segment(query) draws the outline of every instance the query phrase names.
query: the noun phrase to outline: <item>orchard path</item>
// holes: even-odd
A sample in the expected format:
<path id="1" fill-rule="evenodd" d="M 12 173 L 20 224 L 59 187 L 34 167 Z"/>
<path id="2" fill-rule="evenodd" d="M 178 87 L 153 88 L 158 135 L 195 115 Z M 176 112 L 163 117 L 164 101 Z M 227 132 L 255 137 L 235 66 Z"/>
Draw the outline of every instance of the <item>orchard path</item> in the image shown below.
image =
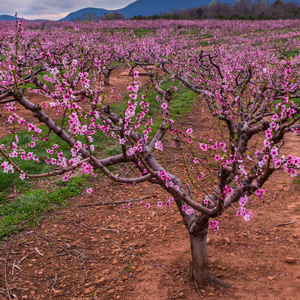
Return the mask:
<path id="1" fill-rule="evenodd" d="M 83 192 L 76 198 L 70 199 L 71 205 L 47 214 L 44 220 L 34 227 L 25 229 L 2 244 L 0 251 L 0 299 L 6 299 L 7 288 L 19 299 L 57 299 L 61 300 L 114 299 L 129 300 L 206 299 L 263 299 L 298 300 L 300 293 L 300 270 L 299 266 L 300 252 L 299 230 L 300 212 L 300 184 L 293 183 L 293 179 L 279 172 L 273 176 L 265 189 L 267 193 L 266 199 L 269 203 L 273 198 L 276 191 L 287 181 L 290 187 L 287 191 L 280 194 L 270 207 L 254 198 L 250 204 L 255 217 L 248 223 L 236 217 L 233 209 L 220 218 L 220 236 L 210 232 L 208 250 L 212 273 L 234 287 L 227 290 L 208 288 L 200 288 L 201 295 L 197 294 L 194 285 L 185 281 L 189 255 L 189 239 L 185 228 L 174 204 L 169 208 L 160 208 L 155 204 L 160 200 L 166 202 L 169 197 L 163 189 L 146 183 L 130 187 L 115 183 L 106 178 L 96 181 L 91 180 L 98 189 L 90 196 Z M 193 127 L 195 136 L 199 135 L 216 136 L 217 130 L 211 117 L 202 106 L 194 106 L 187 118 L 179 122 L 183 129 Z M 79 205 L 101 202 L 111 202 L 145 197 L 150 197 L 142 201 L 152 204 L 148 210 L 137 201 L 132 204 L 130 209 L 117 205 L 80 207 Z M 171 139 L 168 135 L 164 141 L 166 163 L 170 164 L 170 169 L 182 178 L 186 178 L 182 163 L 173 167 L 170 151 Z M 300 136 L 289 135 L 283 151 L 299 156 Z M 115 83 L 124 91 L 130 79 L 117 74 L 110 88 L 116 89 Z M 286 256 L 295 259 L 294 263 L 285 262 Z M 278 224 L 296 222 L 285 226 L 278 226 Z M 7 281 L 4 280 L 5 266 Z"/>

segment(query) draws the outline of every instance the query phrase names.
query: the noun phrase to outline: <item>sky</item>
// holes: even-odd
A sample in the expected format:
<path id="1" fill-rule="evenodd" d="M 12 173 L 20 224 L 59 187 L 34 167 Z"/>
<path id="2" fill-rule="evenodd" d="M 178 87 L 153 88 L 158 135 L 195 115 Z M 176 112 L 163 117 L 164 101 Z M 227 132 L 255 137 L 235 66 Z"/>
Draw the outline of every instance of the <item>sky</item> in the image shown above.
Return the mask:
<path id="1" fill-rule="evenodd" d="M 135 1 L 136 0 L 0 0 L 0 15 L 5 14 L 13 16 L 17 12 L 19 17 L 23 17 L 26 19 L 43 19 L 56 20 L 60 19 L 64 17 L 71 12 L 73 12 L 83 8 L 90 7 L 110 9 L 117 9 L 122 8 Z"/>

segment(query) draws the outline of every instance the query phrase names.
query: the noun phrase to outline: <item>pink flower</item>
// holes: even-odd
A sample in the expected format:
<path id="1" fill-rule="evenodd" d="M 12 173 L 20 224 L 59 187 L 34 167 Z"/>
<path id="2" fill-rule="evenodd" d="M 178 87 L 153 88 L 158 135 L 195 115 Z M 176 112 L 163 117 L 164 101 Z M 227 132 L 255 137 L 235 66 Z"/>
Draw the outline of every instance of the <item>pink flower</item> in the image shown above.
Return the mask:
<path id="1" fill-rule="evenodd" d="M 188 128 L 190 129 L 187 129 L 186 133 L 189 134 L 191 134 L 193 132 L 192 128 Z"/>
<path id="2" fill-rule="evenodd" d="M 217 161 L 219 161 L 221 157 L 219 156 L 221 155 L 215 155 L 214 159 Z"/>
<path id="3" fill-rule="evenodd" d="M 245 214 L 244 219 L 246 222 L 250 221 L 251 218 L 252 220 L 253 215 L 251 211 L 247 211 L 246 216 Z"/>
<path id="4" fill-rule="evenodd" d="M 155 144 L 155 149 L 159 149 L 157 150 L 163 151 L 163 145 L 161 141 L 156 141 Z"/>
<path id="5" fill-rule="evenodd" d="M 139 71 L 135 70 L 133 76 L 134 78 L 138 78 L 139 77 L 138 72 Z"/>
<path id="6" fill-rule="evenodd" d="M 259 199 L 260 198 L 263 199 L 262 193 L 263 194 L 266 192 L 262 189 L 258 189 L 260 190 L 256 190 L 255 193 Z"/>
<path id="7" fill-rule="evenodd" d="M 9 115 L 8 122 L 11 123 L 12 123 L 14 119 L 14 117 L 10 116 Z"/>
<path id="8" fill-rule="evenodd" d="M 196 158 L 194 158 L 193 161 L 195 164 L 199 163 L 198 159 Z"/>
<path id="9" fill-rule="evenodd" d="M 275 156 L 279 155 L 278 154 L 278 148 L 275 147 L 271 149 L 270 154 L 272 157 Z"/>
<path id="10" fill-rule="evenodd" d="M 165 103 L 161 104 L 161 106 L 164 110 L 165 109 L 167 108 L 167 105 L 168 104 Z"/>
<path id="11" fill-rule="evenodd" d="M 64 175 L 63 177 L 63 181 L 68 181 L 69 177 L 68 175 Z"/>
<path id="12" fill-rule="evenodd" d="M 218 224 L 219 222 L 215 220 L 211 220 L 209 223 L 209 228 L 213 229 L 218 227 Z"/>
<path id="13" fill-rule="evenodd" d="M 194 213 L 194 209 L 190 208 L 188 209 L 184 212 L 188 215 L 190 215 Z"/>
<path id="14" fill-rule="evenodd" d="M 160 208 L 162 205 L 162 201 L 158 201 L 157 204 Z"/>
<path id="15" fill-rule="evenodd" d="M 126 139 L 122 138 L 120 139 L 119 140 L 119 141 L 121 145 L 125 145 L 125 140 Z"/>
<path id="16" fill-rule="evenodd" d="M 137 98 L 137 94 L 129 94 L 129 97 L 133 99 L 134 100 L 138 99 Z"/>
<path id="17" fill-rule="evenodd" d="M 19 177 L 22 181 L 23 180 L 25 179 L 25 174 L 23 173 L 21 173 Z"/>
<path id="18" fill-rule="evenodd" d="M 91 194 L 93 191 L 93 189 L 91 188 L 89 188 L 85 191 L 89 194 Z"/>
<path id="19" fill-rule="evenodd" d="M 148 203 L 146 204 L 145 205 L 145 206 L 147 209 L 150 208 L 150 204 Z"/>
<path id="20" fill-rule="evenodd" d="M 241 206 L 245 206 L 247 204 L 248 200 L 247 196 L 245 194 L 245 196 L 240 198 L 239 201 L 239 205 Z"/>
<path id="21" fill-rule="evenodd" d="M 133 108 L 129 108 L 129 106 L 125 112 L 125 115 L 128 117 L 133 117 L 135 114 L 135 110 Z"/>
<path id="22" fill-rule="evenodd" d="M 78 141 L 74 143 L 74 147 L 78 150 L 80 150 L 82 146 L 82 143 L 79 141 Z"/>
<path id="23" fill-rule="evenodd" d="M 200 150 L 207 151 L 207 145 L 203 143 L 200 143 L 200 147 L 202 149 Z"/>

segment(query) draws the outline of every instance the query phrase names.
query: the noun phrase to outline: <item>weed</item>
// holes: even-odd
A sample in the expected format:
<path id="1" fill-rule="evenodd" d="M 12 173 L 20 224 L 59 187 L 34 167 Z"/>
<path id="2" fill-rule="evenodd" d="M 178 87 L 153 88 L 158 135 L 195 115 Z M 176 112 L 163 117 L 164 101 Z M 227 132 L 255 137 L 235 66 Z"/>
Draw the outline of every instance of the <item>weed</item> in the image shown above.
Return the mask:
<path id="1" fill-rule="evenodd" d="M 71 178 L 67 181 L 65 186 L 56 188 L 54 191 L 48 191 L 44 189 L 29 190 L 11 202 L 1 206 L 0 209 L 0 237 L 7 235 L 11 232 L 12 229 L 21 229 L 18 225 L 27 220 L 33 218 L 33 221 L 29 224 L 33 225 L 38 219 L 35 217 L 48 210 L 55 204 L 66 204 L 66 199 L 77 196 L 85 185 L 86 183 L 86 176 L 80 176 Z"/>

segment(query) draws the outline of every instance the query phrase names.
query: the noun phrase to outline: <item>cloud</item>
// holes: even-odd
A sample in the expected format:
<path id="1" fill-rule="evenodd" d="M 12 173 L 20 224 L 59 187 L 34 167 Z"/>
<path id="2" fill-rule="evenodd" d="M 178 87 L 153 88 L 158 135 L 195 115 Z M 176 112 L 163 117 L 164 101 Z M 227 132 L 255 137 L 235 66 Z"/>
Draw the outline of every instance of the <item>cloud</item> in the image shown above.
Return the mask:
<path id="1" fill-rule="evenodd" d="M 18 12 L 18 16 L 30 19 L 39 18 L 52 19 L 54 20 L 59 19 L 70 13 L 86 7 L 90 7 L 111 9 L 115 9 L 122 8 L 135 1 L 133 0 L 84 0 L 86 1 L 78 0 L 9 0 L 11 1 L 4 0 L 0 0 L 0 14 L 5 14 L 14 15 L 15 12 Z"/>

